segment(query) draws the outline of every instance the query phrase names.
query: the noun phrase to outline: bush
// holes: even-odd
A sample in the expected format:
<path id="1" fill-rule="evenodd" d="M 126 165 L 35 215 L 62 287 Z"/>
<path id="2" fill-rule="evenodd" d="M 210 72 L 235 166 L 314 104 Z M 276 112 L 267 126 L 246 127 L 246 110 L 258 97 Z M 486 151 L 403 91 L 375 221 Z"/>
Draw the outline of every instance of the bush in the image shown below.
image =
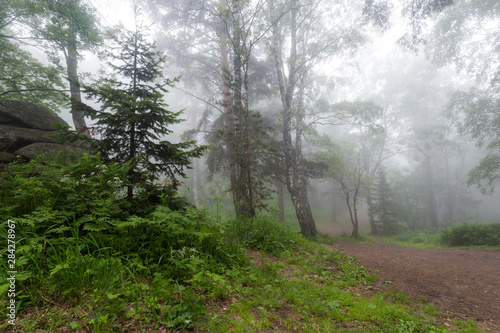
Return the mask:
<path id="1" fill-rule="evenodd" d="M 42 155 L 28 162 L 20 160 L 8 166 L 0 175 L 0 200 L 3 204 L 0 208 L 0 216 L 12 218 L 39 211 L 66 212 L 65 214 L 59 213 L 84 224 L 88 220 L 96 221 L 103 220 L 107 218 L 123 216 L 121 207 L 117 204 L 123 192 L 123 180 L 128 171 L 128 165 L 105 164 L 98 155 L 84 154 L 81 158 L 74 160 L 68 160 L 63 156 L 58 156 L 51 158 L 46 158 Z"/>
<path id="2" fill-rule="evenodd" d="M 133 216 L 123 221 L 119 221 L 106 233 L 93 234 L 98 243 L 112 247 L 114 251 L 128 257 L 139 258 L 143 265 L 147 266 L 150 271 L 160 271 L 167 272 L 167 276 L 180 281 L 191 278 L 194 274 L 201 270 L 217 273 L 236 266 L 244 265 L 246 260 L 239 242 L 225 233 L 223 225 L 200 211 L 189 207 L 182 211 L 176 211 L 164 206 L 157 206 L 154 212 L 145 217 Z"/>
<path id="3" fill-rule="evenodd" d="M 247 260 L 237 239 L 225 232 L 225 225 L 191 207 L 185 205 L 172 187 L 168 191 L 156 189 L 161 202 L 152 201 L 151 196 L 138 193 L 133 202 L 127 201 L 124 180 L 129 166 L 113 163 L 104 163 L 98 155 L 84 154 L 81 158 L 67 161 L 63 157 L 47 158 L 41 156 L 28 162 L 21 160 L 7 167 L 0 175 L 0 216 L 3 222 L 0 236 L 6 240 L 4 224 L 10 219 L 16 220 L 16 236 L 19 241 L 19 261 L 25 265 L 24 271 L 29 271 L 43 280 L 48 273 L 55 279 L 79 267 L 85 268 L 87 264 L 116 257 L 127 262 L 127 267 L 147 276 L 160 272 L 171 278 L 181 282 L 192 277 L 200 271 L 217 273 L 245 264 Z M 87 281 L 90 276 L 86 273 L 80 276 L 81 281 Z"/>
<path id="4" fill-rule="evenodd" d="M 500 246 L 500 223 L 479 223 L 463 223 L 450 228 L 446 229 L 441 232 L 441 243 L 448 246 Z"/>
<path id="5" fill-rule="evenodd" d="M 237 239 L 241 242 L 242 246 L 266 251 L 277 254 L 286 250 L 290 250 L 303 239 L 299 234 L 287 225 L 278 222 L 276 218 L 268 214 L 261 214 L 251 219 L 234 219 L 228 223 L 228 231 Z"/>

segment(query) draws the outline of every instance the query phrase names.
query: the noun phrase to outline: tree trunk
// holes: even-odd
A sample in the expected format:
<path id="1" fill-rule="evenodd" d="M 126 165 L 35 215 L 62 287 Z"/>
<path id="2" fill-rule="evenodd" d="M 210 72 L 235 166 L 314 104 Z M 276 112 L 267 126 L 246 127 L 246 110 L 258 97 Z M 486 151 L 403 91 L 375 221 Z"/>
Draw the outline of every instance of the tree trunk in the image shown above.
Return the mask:
<path id="1" fill-rule="evenodd" d="M 234 190 L 237 194 L 238 203 L 237 208 L 237 216 L 246 217 L 251 217 L 255 216 L 255 205 L 253 197 L 253 187 L 251 173 L 251 166 L 252 160 L 249 133 L 249 121 L 247 105 L 247 101 L 243 94 L 243 85 L 247 79 L 245 71 L 245 77 L 243 77 L 244 67 L 247 63 L 248 59 L 245 48 L 241 14 L 241 0 L 233 0 L 231 9 L 233 20 L 232 25 L 233 65 L 233 83 L 232 81 L 233 97 L 232 112 L 235 123 L 235 142 L 234 146 L 237 171 L 236 187 Z"/>
<path id="2" fill-rule="evenodd" d="M 355 217 L 351 203 L 350 196 L 346 188 L 344 188 L 345 198 L 347 207 L 349 212 L 350 218 L 353 228 L 351 235 L 351 237 L 356 238 L 357 238 L 358 234 L 358 230 L 357 219 L 355 219 Z"/>
<path id="3" fill-rule="evenodd" d="M 199 158 L 195 158 L 194 160 L 193 158 L 193 173 L 191 185 L 191 189 L 193 192 L 193 200 L 196 207 L 200 207 L 199 190 L 201 182 L 200 179 L 200 174 L 201 172 L 200 167 Z"/>
<path id="4" fill-rule="evenodd" d="M 353 196 L 353 203 L 354 221 L 352 235 L 353 238 L 357 238 L 358 237 L 359 229 L 359 225 L 357 204 L 359 196 L 359 187 L 356 187 L 355 192 Z M 360 185 L 359 179 L 358 181 L 358 185 Z M 361 177 L 361 175 L 358 176 Z"/>
<path id="5" fill-rule="evenodd" d="M 369 189 L 366 197 L 368 207 L 368 211 L 369 221 L 371 232 L 369 232 L 373 235 L 377 235 L 378 233 L 377 227 L 375 221 L 373 210 L 373 206 L 372 197 Z"/>
<path id="6" fill-rule="evenodd" d="M 90 138 L 91 137 L 85 120 L 83 114 L 78 109 L 78 104 L 81 103 L 81 92 L 79 80 L 77 71 L 78 67 L 76 34 L 73 30 L 71 33 L 71 37 L 67 45 L 67 51 L 65 54 L 67 68 L 67 72 L 70 88 L 70 94 L 71 112 L 74 125 L 77 132 L 86 136 Z"/>
<path id="7" fill-rule="evenodd" d="M 315 237 L 317 233 L 315 222 L 311 210 L 307 196 L 307 189 L 305 188 L 305 184 L 302 184 L 303 188 L 299 187 L 298 186 L 297 191 L 290 192 L 291 198 L 296 211 L 296 215 L 298 219 L 301 230 L 301 234 L 306 237 Z"/>
<path id="8" fill-rule="evenodd" d="M 284 189 L 283 182 L 282 184 L 279 180 L 276 182 L 276 186 L 278 197 L 278 204 L 279 214 L 278 218 L 280 222 L 284 222 L 285 220 L 285 216 L 284 197 Z"/>
<path id="9" fill-rule="evenodd" d="M 224 127 L 231 139 L 226 140 L 226 156 L 229 162 L 229 172 L 232 198 L 236 216 L 239 216 L 240 208 L 239 208 L 241 200 L 237 191 L 237 169 L 234 142 L 235 128 L 234 119 L 231 113 L 232 108 L 231 87 L 231 81 L 229 67 L 227 42 L 226 35 L 222 32 L 220 46 L 221 58 L 222 88 L 223 110 L 225 117 Z"/>
<path id="10" fill-rule="evenodd" d="M 445 169 L 446 191 L 446 212 L 444 218 L 444 224 L 447 228 L 453 224 L 454 217 L 455 205 L 454 196 L 451 183 L 450 169 L 449 162 L 449 157 L 447 151 L 445 153 Z"/>
<path id="11" fill-rule="evenodd" d="M 136 166 L 136 162 L 134 161 L 136 156 L 136 142 L 135 133 L 136 135 L 135 121 L 131 120 L 130 123 L 129 135 L 130 139 L 129 144 L 129 160 L 133 163 L 132 165 Z M 133 68 L 134 72 L 133 74 L 132 89 L 132 95 L 134 103 L 136 102 L 137 98 L 137 86 L 138 82 L 137 75 L 138 70 L 137 66 L 138 46 L 137 35 L 135 41 L 135 47 Z M 130 202 L 133 198 L 133 186 L 128 184 L 127 191 L 127 197 Z M 129 178 L 134 177 L 135 168 L 131 167 L 129 170 Z M 135 105 L 131 108 L 132 119 L 136 112 Z M 131 183 L 136 183 L 132 181 Z"/>
<path id="12" fill-rule="evenodd" d="M 427 200 L 429 215 L 429 217 L 431 228 L 436 229 L 438 228 L 438 223 L 437 204 L 434 189 L 433 173 L 432 171 L 431 158 L 430 154 L 424 154 L 424 166 L 426 178 L 427 192 Z"/>
<path id="13" fill-rule="evenodd" d="M 332 223 L 337 224 L 338 222 L 337 215 L 338 217 L 338 210 L 337 197 L 335 191 L 334 192 L 332 196 L 332 200 L 331 205 L 332 203 L 331 217 Z"/>
<path id="14" fill-rule="evenodd" d="M 301 148 L 302 124 L 297 125 L 295 148 L 293 147 L 291 130 L 292 118 L 292 104 L 297 78 L 297 11 L 298 7 L 297 0 L 292 0 L 290 6 L 291 17 L 290 26 L 291 39 L 290 40 L 290 57 L 288 63 L 288 82 L 286 83 L 282 56 L 281 33 L 275 15 L 273 0 L 269 2 L 269 7 L 273 25 L 273 37 L 272 44 L 279 85 L 280 94 L 283 107 L 283 153 L 285 165 L 286 184 L 292 200 L 301 229 L 301 233 L 305 236 L 310 236 L 314 237 L 316 234 L 316 229 L 307 194 L 305 175 L 302 171 L 302 153 Z M 302 118 L 299 116 L 296 121 L 301 122 Z M 305 75 L 302 82 L 305 83 Z"/>

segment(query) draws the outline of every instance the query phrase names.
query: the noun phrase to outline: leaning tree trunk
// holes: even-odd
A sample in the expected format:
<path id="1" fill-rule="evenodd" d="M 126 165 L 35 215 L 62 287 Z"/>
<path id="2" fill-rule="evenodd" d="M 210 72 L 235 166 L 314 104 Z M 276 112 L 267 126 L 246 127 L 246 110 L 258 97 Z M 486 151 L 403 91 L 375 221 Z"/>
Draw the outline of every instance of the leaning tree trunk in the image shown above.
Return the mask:
<path id="1" fill-rule="evenodd" d="M 308 237 L 316 237 L 317 232 L 314 219 L 312 213 L 307 195 L 307 191 L 306 184 L 302 182 L 299 184 L 295 184 L 295 189 L 290 191 L 292 202 L 294 206 L 296 211 L 296 215 L 298 219 L 301 230 L 301 235 Z"/>
<path id="2" fill-rule="evenodd" d="M 81 92 L 79 80 L 77 70 L 78 66 L 76 33 L 72 32 L 71 37 L 67 45 L 67 51 L 65 54 L 67 68 L 67 72 L 70 88 L 70 94 L 71 112 L 73 121 L 76 131 L 88 137 L 91 137 L 86 123 L 82 112 L 78 110 L 78 106 L 81 101 Z"/>
<path id="3" fill-rule="evenodd" d="M 301 229 L 301 233 L 305 236 L 310 236 L 314 237 L 317 233 L 314 219 L 312 213 L 307 193 L 307 181 L 303 164 L 302 147 L 302 141 L 304 124 L 303 119 L 305 92 L 307 77 L 307 72 L 301 76 L 300 81 L 298 95 L 297 97 L 298 101 L 296 115 L 295 152 L 292 169 L 293 174 L 292 177 L 294 190 L 296 193 L 296 201 L 294 204 Z"/>

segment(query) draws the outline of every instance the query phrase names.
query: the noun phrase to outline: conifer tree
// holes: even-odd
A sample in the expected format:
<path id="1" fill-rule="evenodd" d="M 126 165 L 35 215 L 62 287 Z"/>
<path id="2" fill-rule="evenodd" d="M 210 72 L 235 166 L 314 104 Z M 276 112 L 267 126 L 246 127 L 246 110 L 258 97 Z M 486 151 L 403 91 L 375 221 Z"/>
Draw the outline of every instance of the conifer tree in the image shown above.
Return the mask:
<path id="1" fill-rule="evenodd" d="M 122 163 L 131 162 L 131 168 L 128 174 L 128 187 L 127 196 L 130 201 L 133 197 L 135 185 L 148 180 L 154 182 L 162 173 L 174 181 L 177 176 L 185 176 L 184 169 L 189 167 L 191 158 L 200 157 L 206 147 L 196 146 L 194 141 L 174 143 L 164 140 L 164 136 L 172 132 L 169 126 L 180 122 L 179 116 L 182 111 L 174 112 L 167 110 L 168 105 L 163 101 L 164 93 L 168 92 L 167 88 L 173 86 L 178 79 L 164 79 L 162 71 L 165 58 L 155 50 L 155 44 L 148 41 L 144 35 L 145 29 L 137 26 L 135 31 L 124 31 L 115 41 L 117 45 L 110 53 L 111 60 L 109 64 L 117 77 L 103 77 L 97 86 L 85 86 L 85 91 L 89 98 L 96 100 L 101 106 L 99 110 L 86 106 L 82 108 L 95 122 L 101 137 L 96 143 L 105 158 Z"/>
<path id="2" fill-rule="evenodd" d="M 397 210 L 393 192 L 387 180 L 387 173 L 385 168 L 381 167 L 377 172 L 376 187 L 374 195 L 375 202 L 371 208 L 373 213 L 377 219 L 383 233 L 386 234 L 395 233 L 397 226 Z"/>

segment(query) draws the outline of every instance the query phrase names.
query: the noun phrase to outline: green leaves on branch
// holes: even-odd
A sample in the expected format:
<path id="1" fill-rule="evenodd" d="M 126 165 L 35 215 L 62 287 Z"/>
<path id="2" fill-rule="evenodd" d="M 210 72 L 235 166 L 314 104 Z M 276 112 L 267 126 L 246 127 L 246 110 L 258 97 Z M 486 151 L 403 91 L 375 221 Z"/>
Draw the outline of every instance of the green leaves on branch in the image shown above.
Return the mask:
<path id="1" fill-rule="evenodd" d="M 197 147 L 194 141 L 174 143 L 165 140 L 165 136 L 173 132 L 168 126 L 180 122 L 179 117 L 182 111 L 178 112 L 169 111 L 163 99 L 165 93 L 178 79 L 165 79 L 162 75 L 164 58 L 159 52 L 155 51 L 155 45 L 147 41 L 141 31 L 123 31 L 116 38 L 109 55 L 111 59 L 109 66 L 120 80 L 112 76 L 104 77 L 92 86 L 84 86 L 86 95 L 101 104 L 98 110 L 82 104 L 80 109 L 95 121 L 95 129 L 100 135 L 100 140 L 95 142 L 96 147 L 107 159 L 121 163 L 131 162 L 131 168 L 128 175 L 129 189 L 128 196 L 131 200 L 134 185 L 148 181 L 153 182 L 162 174 L 175 181 L 177 176 L 185 176 L 184 169 L 189 167 L 190 159 L 201 156 L 206 147 Z"/>
<path id="2" fill-rule="evenodd" d="M 479 147 L 483 147 L 488 151 L 487 156 L 483 158 L 477 166 L 473 168 L 469 174 L 468 184 L 477 186 L 483 194 L 493 194 L 495 185 L 500 179 L 500 114 L 498 111 L 500 108 L 500 98 L 493 94 L 475 90 L 471 90 L 468 92 L 459 92 L 455 94 L 448 105 L 448 112 L 453 121 L 461 133 L 470 135 Z"/>

